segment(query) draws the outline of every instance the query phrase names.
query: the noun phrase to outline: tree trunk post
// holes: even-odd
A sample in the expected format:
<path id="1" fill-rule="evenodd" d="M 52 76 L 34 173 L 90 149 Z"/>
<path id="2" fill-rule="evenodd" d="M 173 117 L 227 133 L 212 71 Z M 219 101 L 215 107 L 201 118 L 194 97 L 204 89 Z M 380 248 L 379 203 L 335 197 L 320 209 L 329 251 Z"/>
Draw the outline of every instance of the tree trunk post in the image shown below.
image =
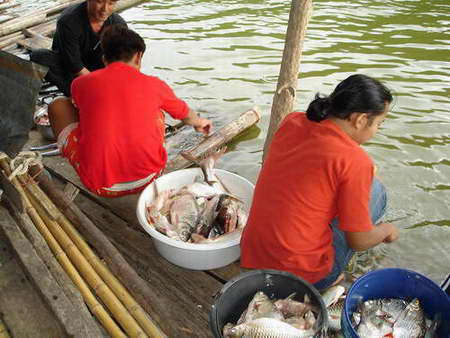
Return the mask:
<path id="1" fill-rule="evenodd" d="M 312 11 L 312 0 L 292 0 L 289 18 L 283 55 L 278 81 L 277 88 L 274 97 L 272 106 L 270 123 L 264 147 L 263 160 L 265 159 L 273 136 L 284 117 L 292 111 L 294 104 L 297 86 L 299 68 L 306 28 Z"/>

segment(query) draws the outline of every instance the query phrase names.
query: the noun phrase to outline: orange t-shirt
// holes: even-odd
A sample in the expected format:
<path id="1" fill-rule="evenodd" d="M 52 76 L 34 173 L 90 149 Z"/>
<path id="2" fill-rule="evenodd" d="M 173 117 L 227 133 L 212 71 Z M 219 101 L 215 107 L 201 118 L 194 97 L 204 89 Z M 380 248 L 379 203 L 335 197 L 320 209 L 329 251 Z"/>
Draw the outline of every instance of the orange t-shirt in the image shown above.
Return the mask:
<path id="1" fill-rule="evenodd" d="M 369 211 L 369 199 L 374 170 L 373 162 L 365 151 L 331 120 L 325 120 L 319 123 L 307 120 L 305 113 L 293 112 L 286 117 L 273 138 L 268 155 L 261 170 L 255 189 L 248 221 L 241 240 L 241 263 L 244 268 L 277 269 L 291 272 L 312 283 L 318 282 L 330 273 L 334 262 L 334 249 L 332 243 L 332 230 L 329 224 L 336 215 L 339 219 L 339 228 L 344 231 L 357 232 L 370 231 L 373 227 Z"/>

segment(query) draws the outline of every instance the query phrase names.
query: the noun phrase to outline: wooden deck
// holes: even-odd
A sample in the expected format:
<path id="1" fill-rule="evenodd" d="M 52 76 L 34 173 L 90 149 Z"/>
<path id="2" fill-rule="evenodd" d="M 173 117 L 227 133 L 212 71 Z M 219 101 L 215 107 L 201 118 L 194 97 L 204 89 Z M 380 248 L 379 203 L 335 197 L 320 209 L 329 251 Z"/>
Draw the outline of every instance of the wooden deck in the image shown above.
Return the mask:
<path id="1" fill-rule="evenodd" d="M 55 182 L 62 185 L 69 182 L 78 187 L 81 191 L 74 201 L 121 252 L 127 260 L 138 273 L 149 285 L 156 296 L 152 304 L 154 311 L 148 314 L 160 327 L 168 337 L 212 337 L 208 324 L 208 318 L 211 307 L 214 301 L 213 297 L 221 288 L 226 281 L 242 272 L 237 262 L 220 269 L 205 271 L 197 271 L 180 268 L 170 263 L 160 256 L 154 247 L 150 236 L 141 229 L 136 216 L 136 207 L 138 195 L 133 195 L 112 199 L 102 198 L 89 193 L 81 183 L 76 173 L 67 161 L 59 156 L 44 158 L 44 165 L 52 175 Z M 25 148 L 46 143 L 37 131 L 31 131 L 29 144 Z"/>

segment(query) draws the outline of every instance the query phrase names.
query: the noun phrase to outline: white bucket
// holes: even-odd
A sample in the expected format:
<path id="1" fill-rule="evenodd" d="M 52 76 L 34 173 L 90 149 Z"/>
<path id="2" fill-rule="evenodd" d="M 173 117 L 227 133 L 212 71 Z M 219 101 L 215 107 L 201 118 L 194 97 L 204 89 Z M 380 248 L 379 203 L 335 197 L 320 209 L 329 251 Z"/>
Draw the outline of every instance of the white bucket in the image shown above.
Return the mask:
<path id="1" fill-rule="evenodd" d="M 191 168 L 175 171 L 160 177 L 142 191 L 138 201 L 137 210 L 137 216 L 140 223 L 146 232 L 151 235 L 154 244 L 158 252 L 166 259 L 172 263 L 184 268 L 196 270 L 206 270 L 213 269 L 225 266 L 239 259 L 240 255 L 240 233 L 237 233 L 228 240 L 215 243 L 199 244 L 182 242 L 170 238 L 159 232 L 152 226 L 148 223 L 145 210 L 147 204 L 152 202 L 155 197 L 155 183 L 158 192 L 171 189 L 177 190 L 186 185 L 194 182 L 196 176 L 204 177 L 200 168 Z M 251 182 L 240 176 L 224 170 L 219 169 L 215 169 L 215 173 L 227 189 L 242 200 L 247 211 L 249 210 L 252 201 L 254 186 Z"/>

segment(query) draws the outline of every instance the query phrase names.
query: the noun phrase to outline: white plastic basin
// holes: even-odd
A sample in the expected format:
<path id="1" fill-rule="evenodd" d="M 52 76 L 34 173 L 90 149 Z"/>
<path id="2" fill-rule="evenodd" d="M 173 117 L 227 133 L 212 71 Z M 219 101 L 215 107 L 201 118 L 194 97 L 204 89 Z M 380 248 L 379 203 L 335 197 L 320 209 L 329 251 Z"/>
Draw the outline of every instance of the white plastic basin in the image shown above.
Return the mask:
<path id="1" fill-rule="evenodd" d="M 204 177 L 200 168 L 191 168 L 176 171 L 162 176 L 143 190 L 139 198 L 137 208 L 137 216 L 140 223 L 146 232 L 150 235 L 157 250 L 165 259 L 174 264 L 184 268 L 196 270 L 206 270 L 213 269 L 225 266 L 239 259 L 240 255 L 240 233 L 237 233 L 228 240 L 215 243 L 200 244 L 188 243 L 172 239 L 157 231 L 147 221 L 145 210 L 147 204 L 152 202 L 155 197 L 155 183 L 158 192 L 170 189 L 178 190 L 183 186 L 187 184 L 193 183 L 196 176 Z M 249 210 L 253 195 L 254 185 L 246 179 L 233 173 L 219 169 L 215 169 L 215 173 L 227 189 L 242 200 L 247 211 Z"/>

